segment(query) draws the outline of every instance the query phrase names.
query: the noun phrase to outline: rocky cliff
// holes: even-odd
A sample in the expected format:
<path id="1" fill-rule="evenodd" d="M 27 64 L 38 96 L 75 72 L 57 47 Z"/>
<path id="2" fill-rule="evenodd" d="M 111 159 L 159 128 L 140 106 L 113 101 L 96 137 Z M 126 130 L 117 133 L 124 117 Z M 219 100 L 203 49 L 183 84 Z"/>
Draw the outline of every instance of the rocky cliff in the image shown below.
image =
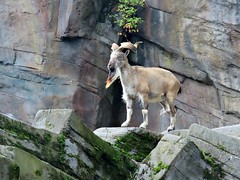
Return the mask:
<path id="1" fill-rule="evenodd" d="M 152 179 L 156 180 L 163 179 L 171 180 L 176 179 L 240 179 L 240 175 L 239 171 L 240 165 L 240 125 L 231 126 L 215 129 L 211 129 L 195 124 L 191 125 L 189 130 L 180 130 L 169 133 L 162 134 L 147 130 L 138 128 L 101 128 L 94 131 L 94 133 L 81 122 L 73 111 L 68 109 L 50 109 L 48 110 L 42 110 L 37 113 L 35 119 L 35 124 L 31 125 L 10 118 L 0 114 L 0 178 L 4 180 L 35 179 L 39 180 L 46 179 L 71 180 L 80 179 L 84 180 L 103 179 L 115 180 L 130 179 L 145 180 Z"/>
<path id="2" fill-rule="evenodd" d="M 91 0 L 43 0 L 39 1 L 21 0 L 17 1 L 11 0 L 2 0 L 0 4 L 0 72 L 1 76 L 0 83 L 0 112 L 10 115 L 30 124 L 34 123 L 34 116 L 39 109 L 58 108 L 72 108 L 84 122 L 92 129 L 104 126 L 119 126 L 125 118 L 125 108 L 121 100 L 121 92 L 120 85 L 116 83 L 112 89 L 106 91 L 104 87 L 107 74 L 106 64 L 109 58 L 111 43 L 119 41 L 116 28 L 108 18 L 109 12 L 113 10 L 118 1 L 102 0 L 97 1 Z M 239 71 L 240 57 L 240 37 L 239 28 L 240 20 L 239 16 L 240 6 L 239 1 L 229 0 L 203 0 L 189 1 L 147 0 L 144 8 L 139 11 L 139 15 L 143 17 L 144 21 L 139 33 L 132 36 L 132 41 L 142 40 L 143 44 L 140 47 L 136 64 L 147 66 L 161 66 L 174 72 L 182 83 L 182 94 L 178 97 L 176 104 L 178 111 L 176 129 L 187 128 L 194 122 L 211 128 L 239 123 L 240 113 L 239 107 L 240 101 Z M 160 119 L 159 114 L 159 105 L 150 105 L 150 129 L 158 131 L 165 130 L 169 123 L 167 116 Z M 131 126 L 139 126 L 142 118 L 137 103 Z"/>

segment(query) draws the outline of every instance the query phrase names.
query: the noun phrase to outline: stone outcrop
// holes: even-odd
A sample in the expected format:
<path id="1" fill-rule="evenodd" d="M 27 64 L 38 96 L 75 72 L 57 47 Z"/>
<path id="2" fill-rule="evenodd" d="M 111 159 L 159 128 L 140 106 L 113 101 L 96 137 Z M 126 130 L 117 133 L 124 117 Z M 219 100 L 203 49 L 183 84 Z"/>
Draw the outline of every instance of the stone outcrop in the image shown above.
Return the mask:
<path id="1" fill-rule="evenodd" d="M 0 153 L 5 161 L 6 159 L 8 163 L 9 162 L 14 162 L 10 164 L 6 163 L 0 167 L 6 167 L 8 168 L 0 169 L 5 173 L 0 175 L 1 179 L 10 179 L 8 180 L 19 179 L 62 179 L 77 180 L 60 170 L 56 168 L 50 164 L 45 162 L 33 155 L 25 151 L 15 147 L 9 146 L 5 146 L 1 145 L 0 148 Z"/>
<path id="2" fill-rule="evenodd" d="M 223 127 L 224 128 L 211 129 L 195 124 L 191 125 L 189 130 L 173 131 L 170 133 L 162 134 L 160 135 L 161 139 L 147 156 L 143 160 L 139 162 L 138 170 L 134 174 L 134 179 L 168 179 L 166 180 L 175 179 L 240 179 L 238 168 L 240 164 L 239 160 L 240 158 L 239 149 L 240 145 L 239 132 L 239 125 Z M 95 133 L 115 146 L 117 139 L 122 139 L 132 133 L 139 131 L 138 128 L 103 128 L 95 130 Z M 139 142 L 142 146 L 146 146 L 146 142 Z M 144 135 L 149 133 L 148 131 L 142 130 Z M 129 141 L 129 146 L 133 142 Z"/>
<path id="3" fill-rule="evenodd" d="M 54 110 L 45 110 L 38 112 L 34 126 L 27 125 L 19 121 L 13 120 L 3 115 L 0 115 L 0 162 L 7 162 L 6 167 L 9 171 L 0 171 L 3 178 L 6 178 L 11 175 L 17 179 L 26 179 L 23 177 L 33 177 L 29 179 L 46 179 L 50 176 L 54 179 L 125 179 L 129 178 L 136 168 L 136 164 L 130 159 L 122 153 L 114 148 L 106 142 L 102 140 L 97 136 L 80 121 L 72 110 L 62 109 L 60 110 L 56 109 Z M 9 173 L 12 167 L 15 167 L 15 171 Z"/>
<path id="4" fill-rule="evenodd" d="M 34 123 L 34 116 L 39 109 L 58 108 L 72 108 L 84 122 L 92 129 L 105 126 L 119 126 L 125 119 L 125 106 L 121 99 L 121 87 L 119 83 L 115 83 L 109 91 L 104 88 L 107 75 L 106 67 L 109 57 L 111 44 L 122 40 L 117 34 L 118 30 L 109 17 L 110 12 L 114 12 L 117 1 L 103 0 L 96 1 L 90 0 L 59 0 L 39 1 L 21 0 L 17 2 L 13 0 L 2 0 L 0 4 L 0 28 L 1 32 L 0 59 L 0 112 L 14 117 L 30 124 Z M 171 0 L 146 0 L 146 6 L 139 11 L 139 15 L 143 17 L 144 21 L 139 33 L 132 35 L 132 41 L 143 41 L 138 50 L 138 61 L 130 63 L 148 66 L 161 66 L 174 72 L 182 83 L 182 92 L 175 103 L 178 110 L 176 129 L 189 128 L 192 123 L 197 123 L 212 128 L 239 123 L 240 114 L 238 106 L 240 102 L 239 61 L 240 57 L 239 10 L 239 1 L 198 0 L 190 2 L 186 0 L 179 2 Z M 169 119 L 167 115 L 160 117 L 159 113 L 160 105 L 150 105 L 149 116 L 149 129 L 161 132 L 169 126 Z M 142 120 L 141 110 L 136 102 L 131 126 L 139 126 Z"/>
<path id="5" fill-rule="evenodd" d="M 191 125 L 189 130 L 179 130 L 168 133 L 158 133 L 143 129 L 135 128 L 103 128 L 97 129 L 94 133 L 82 123 L 82 122 L 72 110 L 63 109 L 40 110 L 36 115 L 35 124 L 31 125 L 0 115 L 0 166 L 1 164 L 0 175 L 0 179 L 50 179 L 128 179 L 215 179 L 240 179 L 239 169 L 240 149 L 240 142 L 239 125 L 223 127 L 224 128 L 211 129 L 195 124 Z"/>
<path id="6" fill-rule="evenodd" d="M 126 155 L 132 159 L 138 162 L 140 162 L 150 153 L 152 149 L 154 149 L 158 142 L 161 138 L 163 135 L 159 133 L 157 133 L 143 129 L 135 128 L 100 128 L 96 130 L 95 129 L 94 133 L 101 138 L 106 141 L 110 143 L 117 149 L 118 149 Z"/>
<path id="7" fill-rule="evenodd" d="M 240 165 L 240 153 L 239 147 L 240 147 L 239 143 L 240 143 L 239 139 L 226 132 L 224 134 L 220 132 L 217 130 L 211 130 L 207 128 L 197 125 L 192 125 L 189 130 L 189 139 L 195 143 L 203 152 L 210 154 L 212 158 L 216 159 L 217 161 L 221 166 L 221 173 L 225 175 L 225 179 L 240 179 L 240 175 L 239 171 Z M 239 126 L 234 127 L 239 131 Z"/>

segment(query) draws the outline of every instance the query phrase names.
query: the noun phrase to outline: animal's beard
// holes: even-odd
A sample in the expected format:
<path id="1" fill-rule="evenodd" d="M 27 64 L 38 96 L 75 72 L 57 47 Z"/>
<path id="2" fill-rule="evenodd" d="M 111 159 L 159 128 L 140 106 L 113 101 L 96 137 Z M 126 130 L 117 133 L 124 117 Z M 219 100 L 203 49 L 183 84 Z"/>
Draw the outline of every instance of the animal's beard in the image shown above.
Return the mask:
<path id="1" fill-rule="evenodd" d="M 113 70 L 109 70 L 108 78 L 107 79 L 105 89 L 106 87 L 106 89 L 110 87 L 113 82 L 119 77 L 119 74 L 117 70 L 115 69 Z"/>

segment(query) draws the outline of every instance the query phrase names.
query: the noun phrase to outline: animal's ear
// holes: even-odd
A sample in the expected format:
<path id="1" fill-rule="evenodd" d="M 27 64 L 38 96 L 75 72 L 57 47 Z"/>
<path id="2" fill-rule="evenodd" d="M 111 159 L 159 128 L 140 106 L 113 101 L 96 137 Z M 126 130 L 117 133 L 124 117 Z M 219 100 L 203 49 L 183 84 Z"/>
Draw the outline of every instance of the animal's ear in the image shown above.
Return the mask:
<path id="1" fill-rule="evenodd" d="M 116 43 L 113 43 L 111 49 L 112 51 L 116 51 L 119 47 Z"/>
<path id="2" fill-rule="evenodd" d="M 130 52 L 130 50 L 128 50 L 125 52 L 125 56 L 128 56 Z"/>

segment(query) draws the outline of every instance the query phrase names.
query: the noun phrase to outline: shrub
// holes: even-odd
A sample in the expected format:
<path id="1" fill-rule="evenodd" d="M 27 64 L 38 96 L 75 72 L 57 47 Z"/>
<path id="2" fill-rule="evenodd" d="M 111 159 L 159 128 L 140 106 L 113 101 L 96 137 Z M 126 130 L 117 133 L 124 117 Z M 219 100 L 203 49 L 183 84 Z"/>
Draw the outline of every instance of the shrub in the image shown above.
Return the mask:
<path id="1" fill-rule="evenodd" d="M 123 29 L 126 33 L 139 32 L 139 26 L 143 21 L 143 19 L 142 18 L 137 16 L 137 11 L 139 7 L 143 7 L 144 5 L 145 0 L 119 0 L 118 6 L 117 9 L 118 14 L 114 15 L 115 21 L 119 26 L 123 28 Z"/>

